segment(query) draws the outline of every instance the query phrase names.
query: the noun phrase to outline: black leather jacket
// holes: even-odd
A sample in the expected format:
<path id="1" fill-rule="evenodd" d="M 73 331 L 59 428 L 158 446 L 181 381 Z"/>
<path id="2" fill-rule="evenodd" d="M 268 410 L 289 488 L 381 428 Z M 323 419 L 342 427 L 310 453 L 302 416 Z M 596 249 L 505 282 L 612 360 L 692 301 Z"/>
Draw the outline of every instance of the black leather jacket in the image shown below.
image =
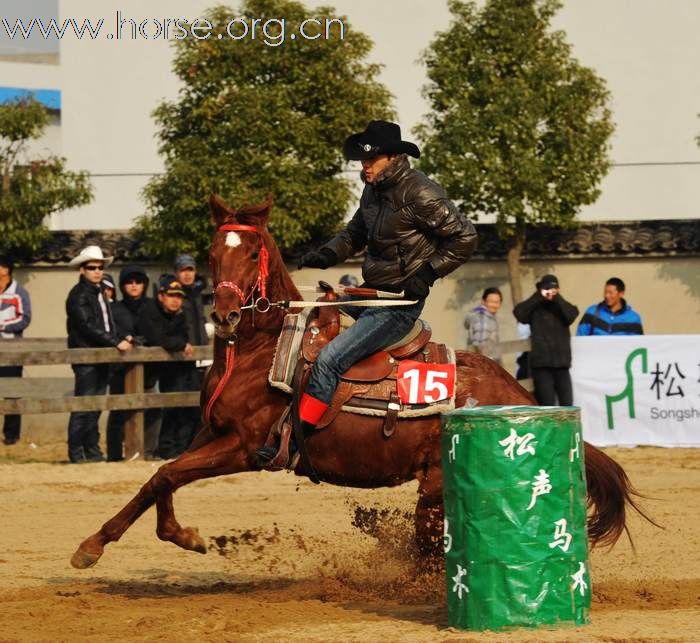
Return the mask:
<path id="1" fill-rule="evenodd" d="M 444 277 L 466 261 L 476 246 L 477 236 L 473 225 L 463 217 L 441 187 L 421 172 L 411 168 L 406 155 L 400 155 L 384 170 L 373 184 L 366 183 L 357 211 L 345 229 L 323 246 L 335 253 L 339 262 L 367 247 L 367 252 L 362 271 L 365 283 L 371 287 L 386 289 L 400 289 L 403 283 L 429 262 L 438 277 Z"/>
<path id="2" fill-rule="evenodd" d="M 66 301 L 68 348 L 89 347 L 108 347 L 115 346 L 124 338 L 117 335 L 109 303 L 107 303 L 107 309 L 110 331 L 106 330 L 101 306 L 98 300 L 98 296 L 101 291 L 101 286 L 89 283 L 82 274 L 79 281 L 70 291 Z"/>
<path id="3" fill-rule="evenodd" d="M 578 315 L 578 308 L 563 298 L 561 294 L 557 294 L 552 301 L 545 300 L 538 289 L 527 299 L 517 304 L 514 309 L 513 314 L 519 322 L 531 325 L 531 348 L 529 360 L 530 368 L 570 368 L 571 360 L 570 334 L 569 327 Z"/>

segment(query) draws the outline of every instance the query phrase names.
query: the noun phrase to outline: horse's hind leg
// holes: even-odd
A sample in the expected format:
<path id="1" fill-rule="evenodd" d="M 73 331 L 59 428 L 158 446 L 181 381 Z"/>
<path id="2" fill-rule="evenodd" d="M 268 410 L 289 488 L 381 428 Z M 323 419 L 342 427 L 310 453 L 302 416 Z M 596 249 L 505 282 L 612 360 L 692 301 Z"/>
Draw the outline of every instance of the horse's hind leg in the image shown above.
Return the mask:
<path id="1" fill-rule="evenodd" d="M 427 558 L 434 558 L 442 554 L 443 546 L 443 527 L 444 511 L 442 493 L 442 468 L 438 465 L 432 465 L 419 478 L 418 501 L 415 514 L 415 524 L 416 544 L 419 554 Z"/>
<path id="2" fill-rule="evenodd" d="M 175 461 L 162 466 L 121 511 L 103 525 L 100 530 L 83 541 L 71 559 L 71 564 L 77 568 L 87 568 L 96 564 L 108 543 L 118 541 L 125 531 L 155 502 L 158 510 L 158 534 L 161 539 L 171 541 L 187 549 L 202 551 L 204 543 L 195 530 L 180 527 L 174 517 L 172 505 L 172 494 L 175 489 L 194 480 L 250 469 L 247 462 L 247 454 L 240 451 L 238 436 L 229 434 L 202 446 L 195 451 L 186 452 Z"/>

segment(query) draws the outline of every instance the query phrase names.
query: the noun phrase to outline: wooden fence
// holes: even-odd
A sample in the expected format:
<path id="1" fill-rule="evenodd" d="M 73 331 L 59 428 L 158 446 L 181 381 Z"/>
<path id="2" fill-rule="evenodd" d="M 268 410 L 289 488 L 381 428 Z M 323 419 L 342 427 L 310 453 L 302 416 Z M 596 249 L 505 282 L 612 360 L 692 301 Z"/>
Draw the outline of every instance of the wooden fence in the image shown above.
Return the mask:
<path id="1" fill-rule="evenodd" d="M 181 353 L 169 353 L 161 348 L 137 347 L 127 353 L 120 353 L 116 348 L 89 348 L 67 349 L 65 338 L 33 338 L 4 341 L 0 345 L 0 366 L 26 366 L 106 363 L 111 364 L 127 364 L 124 394 L 74 397 L 74 379 L 65 377 L 59 378 L 34 377 L 14 378 L 0 378 L 0 415 L 17 414 L 67 413 L 77 411 L 100 411 L 123 410 L 129 412 L 125 425 L 125 458 L 143 457 L 144 409 L 199 406 L 200 392 L 144 393 L 144 363 L 156 362 L 207 360 L 212 358 L 212 346 L 196 346 L 192 357 L 186 357 Z M 503 341 L 500 345 L 502 355 L 530 350 L 530 340 Z M 532 380 L 521 380 L 521 384 L 528 390 L 532 390 Z M 468 348 L 479 352 L 475 347 Z"/>
<path id="2" fill-rule="evenodd" d="M 188 361 L 212 359 L 212 346 L 195 346 L 192 357 L 186 357 L 181 353 L 169 353 L 162 348 L 150 347 L 136 347 L 128 353 L 121 353 L 115 348 L 86 348 L 66 349 L 66 339 L 45 338 L 37 339 L 4 340 L 0 345 L 0 366 L 19 366 L 82 364 L 127 364 L 124 394 L 74 397 L 74 380 L 70 378 L 46 378 L 42 377 L 0 378 L 0 415 L 19 414 L 67 413 L 77 411 L 99 411 L 120 410 L 129 411 L 125 424 L 125 458 L 143 457 L 144 409 L 199 406 L 200 392 L 144 393 L 144 364 L 151 362 Z"/>

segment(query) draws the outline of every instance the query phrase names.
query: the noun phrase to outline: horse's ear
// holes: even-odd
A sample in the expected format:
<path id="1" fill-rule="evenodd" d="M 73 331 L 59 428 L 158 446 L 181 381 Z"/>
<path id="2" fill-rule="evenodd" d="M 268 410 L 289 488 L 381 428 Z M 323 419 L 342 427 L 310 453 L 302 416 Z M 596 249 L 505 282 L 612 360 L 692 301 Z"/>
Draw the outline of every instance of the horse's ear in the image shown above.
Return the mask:
<path id="1" fill-rule="evenodd" d="M 265 201 L 259 204 L 245 206 L 238 210 L 236 214 L 239 221 L 244 224 L 253 225 L 260 228 L 266 227 L 269 219 L 273 203 L 273 199 L 272 195 L 268 195 Z"/>
<path id="2" fill-rule="evenodd" d="M 235 213 L 221 197 L 215 193 L 211 193 L 209 200 L 209 205 L 212 222 L 216 228 L 229 221 L 234 217 Z"/>

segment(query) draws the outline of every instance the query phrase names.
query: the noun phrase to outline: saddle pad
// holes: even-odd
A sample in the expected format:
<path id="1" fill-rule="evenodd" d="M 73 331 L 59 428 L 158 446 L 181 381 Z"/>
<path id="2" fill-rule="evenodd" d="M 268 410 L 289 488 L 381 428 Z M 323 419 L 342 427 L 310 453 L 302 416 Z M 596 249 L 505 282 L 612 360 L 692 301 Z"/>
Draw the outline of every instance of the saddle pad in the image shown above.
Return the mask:
<path id="1" fill-rule="evenodd" d="M 292 385 L 293 374 L 298 360 L 302 342 L 307 323 L 307 318 L 311 309 L 305 309 L 301 313 L 286 314 L 277 344 L 273 361 L 268 377 L 270 385 L 290 394 L 293 392 Z"/>
<path id="2" fill-rule="evenodd" d="M 455 407 L 456 385 L 455 390 L 451 398 L 430 404 L 418 404 L 414 405 L 402 404 L 398 414 L 398 418 L 413 418 L 434 415 L 453 410 Z M 341 408 L 342 411 L 356 414 L 382 417 L 386 416 L 387 412 L 385 397 L 381 395 L 382 400 L 379 404 L 371 400 L 373 393 L 369 390 L 363 394 L 371 399 L 352 398 L 353 404 L 351 405 L 346 402 Z M 446 345 L 447 359 L 444 363 L 451 364 L 456 364 L 456 358 L 454 350 L 450 347 Z M 394 391 L 396 385 L 394 379 L 393 384 Z"/>

